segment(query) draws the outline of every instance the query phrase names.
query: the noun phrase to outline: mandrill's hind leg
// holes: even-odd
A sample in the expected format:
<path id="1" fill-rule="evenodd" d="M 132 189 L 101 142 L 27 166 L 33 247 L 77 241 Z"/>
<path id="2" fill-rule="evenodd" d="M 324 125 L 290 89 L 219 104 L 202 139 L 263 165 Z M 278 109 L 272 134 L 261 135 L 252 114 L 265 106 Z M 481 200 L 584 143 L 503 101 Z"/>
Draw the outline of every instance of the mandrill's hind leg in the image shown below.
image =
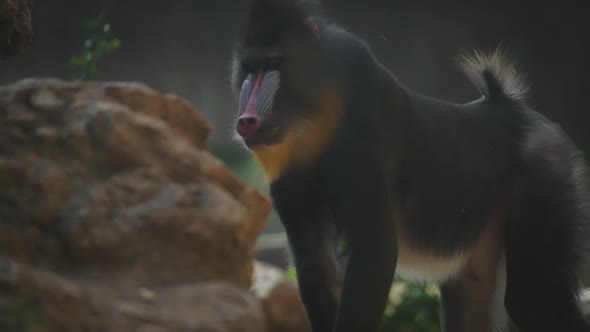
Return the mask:
<path id="1" fill-rule="evenodd" d="M 441 327 L 443 332 L 498 332 L 497 328 L 503 327 L 507 324 L 498 321 L 498 314 L 504 312 L 496 307 L 503 304 L 498 302 L 497 294 L 503 290 L 502 268 L 504 263 L 502 259 L 503 247 L 503 215 L 499 215 L 490 220 L 476 246 L 471 253 L 470 257 L 463 271 L 456 277 L 442 284 L 440 288 L 441 296 Z"/>
<path id="2" fill-rule="evenodd" d="M 577 296 L 578 288 L 577 272 L 580 254 L 576 238 L 579 230 L 575 191 L 566 177 L 558 176 L 552 171 L 541 166 L 545 160 L 540 160 L 529 173 L 520 193 L 512 206 L 507 222 L 506 255 L 507 283 L 505 297 L 505 305 L 508 313 L 520 332 L 589 332 L 590 328 L 579 307 Z"/>

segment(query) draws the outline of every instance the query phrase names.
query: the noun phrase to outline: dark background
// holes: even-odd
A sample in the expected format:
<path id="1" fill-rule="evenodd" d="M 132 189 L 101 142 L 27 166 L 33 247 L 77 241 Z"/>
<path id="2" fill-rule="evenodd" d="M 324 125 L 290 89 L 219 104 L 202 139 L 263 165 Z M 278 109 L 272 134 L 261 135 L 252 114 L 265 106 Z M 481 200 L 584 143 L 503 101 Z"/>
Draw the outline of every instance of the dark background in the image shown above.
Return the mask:
<path id="1" fill-rule="evenodd" d="M 371 44 L 379 59 L 410 87 L 422 93 L 455 101 L 467 101 L 479 96 L 455 65 L 456 56 L 462 52 L 477 49 L 488 51 L 502 43 L 514 57 L 531 85 L 530 102 L 532 106 L 562 125 L 584 151 L 590 153 L 589 111 L 586 100 L 589 91 L 590 49 L 590 4 L 585 6 L 568 3 L 545 5 L 540 2 L 516 4 L 512 2 L 468 2 L 451 1 L 442 6 L 440 1 L 333 1 L 325 1 L 325 12 L 328 17 L 364 38 Z M 104 7 L 108 8 L 106 16 L 115 36 L 123 41 L 121 47 L 99 64 L 97 80 L 141 81 L 156 89 L 180 95 L 201 109 L 216 128 L 210 140 L 211 147 L 225 156 L 245 156 L 228 140 L 228 131 L 236 110 L 236 103 L 228 87 L 228 71 L 232 44 L 239 33 L 245 12 L 245 3 L 241 1 L 137 0 L 101 1 L 68 0 L 36 0 L 34 11 L 34 41 L 19 55 L 0 63 L 0 84 L 8 84 L 24 77 L 56 77 L 70 79 L 74 73 L 67 67 L 70 56 L 80 53 L 82 43 L 88 36 L 83 22 L 97 16 Z"/>

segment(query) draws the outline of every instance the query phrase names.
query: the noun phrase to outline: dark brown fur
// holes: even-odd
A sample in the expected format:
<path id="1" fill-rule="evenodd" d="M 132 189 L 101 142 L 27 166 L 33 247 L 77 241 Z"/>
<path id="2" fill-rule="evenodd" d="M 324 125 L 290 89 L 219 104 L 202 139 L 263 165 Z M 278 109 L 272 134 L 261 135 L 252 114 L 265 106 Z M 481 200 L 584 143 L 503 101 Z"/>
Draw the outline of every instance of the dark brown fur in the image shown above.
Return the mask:
<path id="1" fill-rule="evenodd" d="M 424 96 L 406 87 L 380 64 L 364 41 L 334 25 L 327 24 L 307 7 L 294 0 L 255 0 L 246 32 L 238 50 L 233 74 L 235 91 L 251 68 L 265 68 L 266 58 L 279 56 L 282 61 L 271 69 L 280 73 L 280 86 L 274 97 L 272 112 L 261 117 L 262 125 L 271 124 L 280 131 L 265 145 L 250 146 L 269 176 L 273 201 L 287 232 L 297 267 L 299 288 L 314 332 L 378 331 L 393 275 L 441 284 L 444 332 L 506 330 L 512 323 L 522 331 L 590 331 L 577 306 L 576 295 L 588 252 L 589 213 L 584 161 L 571 141 L 556 125 L 527 106 L 525 99 L 526 85 L 501 51 L 486 56 L 479 53 L 463 59 L 461 67 L 482 94 L 481 99 L 461 105 Z M 349 254 L 341 294 L 333 294 L 338 281 L 333 251 L 334 229 L 347 240 Z"/>

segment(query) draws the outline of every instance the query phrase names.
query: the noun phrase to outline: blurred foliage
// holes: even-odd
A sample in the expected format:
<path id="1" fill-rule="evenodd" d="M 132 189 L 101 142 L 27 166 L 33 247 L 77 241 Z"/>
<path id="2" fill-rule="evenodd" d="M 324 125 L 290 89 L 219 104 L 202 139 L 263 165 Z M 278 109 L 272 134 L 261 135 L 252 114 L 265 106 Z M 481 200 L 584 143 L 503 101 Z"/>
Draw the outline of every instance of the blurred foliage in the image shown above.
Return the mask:
<path id="1" fill-rule="evenodd" d="M 262 171 L 256 160 L 253 158 L 252 154 L 245 149 L 230 147 L 223 145 L 214 145 L 209 146 L 209 150 L 228 167 L 228 169 L 248 185 L 267 194 L 269 193 L 269 187 Z"/>
<path id="2" fill-rule="evenodd" d="M 90 37 L 84 41 L 82 48 L 81 54 L 70 57 L 70 68 L 77 72 L 76 78 L 82 80 L 90 80 L 95 77 L 97 70 L 97 65 L 100 60 L 120 47 L 122 41 L 111 37 L 111 26 L 107 23 L 103 23 L 103 14 L 96 19 L 87 21 L 84 25 L 90 36 Z"/>
<path id="3" fill-rule="evenodd" d="M 391 287 L 387 305 L 384 314 L 381 330 L 383 332 L 440 332 L 439 313 L 440 307 L 439 292 L 437 287 L 430 285 L 424 286 L 412 283 L 396 280 Z M 293 282 L 297 282 L 296 270 L 292 264 L 286 269 L 286 277 Z"/>
<path id="4" fill-rule="evenodd" d="M 260 166 L 251 153 L 242 148 L 229 147 L 225 145 L 210 145 L 209 150 L 228 167 L 228 169 L 248 185 L 268 195 L 269 193 L 269 185 Z M 273 209 L 267 221 L 263 234 L 272 233 L 276 233 L 284 231 L 277 214 Z"/>
<path id="5" fill-rule="evenodd" d="M 382 332 L 398 331 L 409 332 L 436 332 L 440 331 L 439 320 L 439 311 L 440 305 L 438 288 L 434 286 L 425 286 L 399 281 L 395 281 L 392 286 L 382 325 Z"/>
<path id="6" fill-rule="evenodd" d="M 296 283 L 297 281 L 297 276 L 295 267 L 293 265 L 289 265 L 286 271 L 286 277 L 291 281 Z"/>

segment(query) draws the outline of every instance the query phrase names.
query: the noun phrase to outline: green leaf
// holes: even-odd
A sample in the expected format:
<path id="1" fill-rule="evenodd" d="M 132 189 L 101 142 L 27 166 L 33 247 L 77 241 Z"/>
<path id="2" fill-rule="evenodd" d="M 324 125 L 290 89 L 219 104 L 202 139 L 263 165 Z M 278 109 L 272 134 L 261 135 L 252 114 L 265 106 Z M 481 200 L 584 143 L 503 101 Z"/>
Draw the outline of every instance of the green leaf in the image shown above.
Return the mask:
<path id="1" fill-rule="evenodd" d="M 100 58 L 105 54 L 107 50 L 105 44 L 103 43 L 99 43 L 101 44 L 97 44 L 97 46 L 95 50 L 95 59 L 99 59 Z"/>
<path id="2" fill-rule="evenodd" d="M 81 57 L 77 56 L 72 56 L 70 59 L 70 66 L 76 68 L 82 66 L 84 62 Z"/>
<path id="3" fill-rule="evenodd" d="M 87 20 L 84 25 L 86 29 L 93 30 L 97 28 L 100 24 L 97 20 Z"/>
<path id="4" fill-rule="evenodd" d="M 296 270 L 294 266 L 290 265 L 287 269 L 286 271 L 286 275 L 287 279 L 288 279 L 295 282 L 297 281 L 297 275 Z"/>
<path id="5" fill-rule="evenodd" d="M 90 37 L 83 41 L 81 54 L 72 56 L 70 58 L 69 64 L 72 69 L 78 71 L 78 78 L 84 80 L 92 79 L 95 75 L 97 71 L 97 63 L 106 55 L 110 53 L 114 50 L 120 47 L 121 43 L 120 39 L 111 39 L 110 36 L 112 29 L 110 23 L 103 23 L 101 18 L 87 20 L 84 24 Z"/>
<path id="6" fill-rule="evenodd" d="M 121 43 L 122 42 L 118 39 L 113 39 L 115 40 L 112 40 L 110 44 L 111 48 L 112 49 L 116 49 L 120 47 Z"/>

